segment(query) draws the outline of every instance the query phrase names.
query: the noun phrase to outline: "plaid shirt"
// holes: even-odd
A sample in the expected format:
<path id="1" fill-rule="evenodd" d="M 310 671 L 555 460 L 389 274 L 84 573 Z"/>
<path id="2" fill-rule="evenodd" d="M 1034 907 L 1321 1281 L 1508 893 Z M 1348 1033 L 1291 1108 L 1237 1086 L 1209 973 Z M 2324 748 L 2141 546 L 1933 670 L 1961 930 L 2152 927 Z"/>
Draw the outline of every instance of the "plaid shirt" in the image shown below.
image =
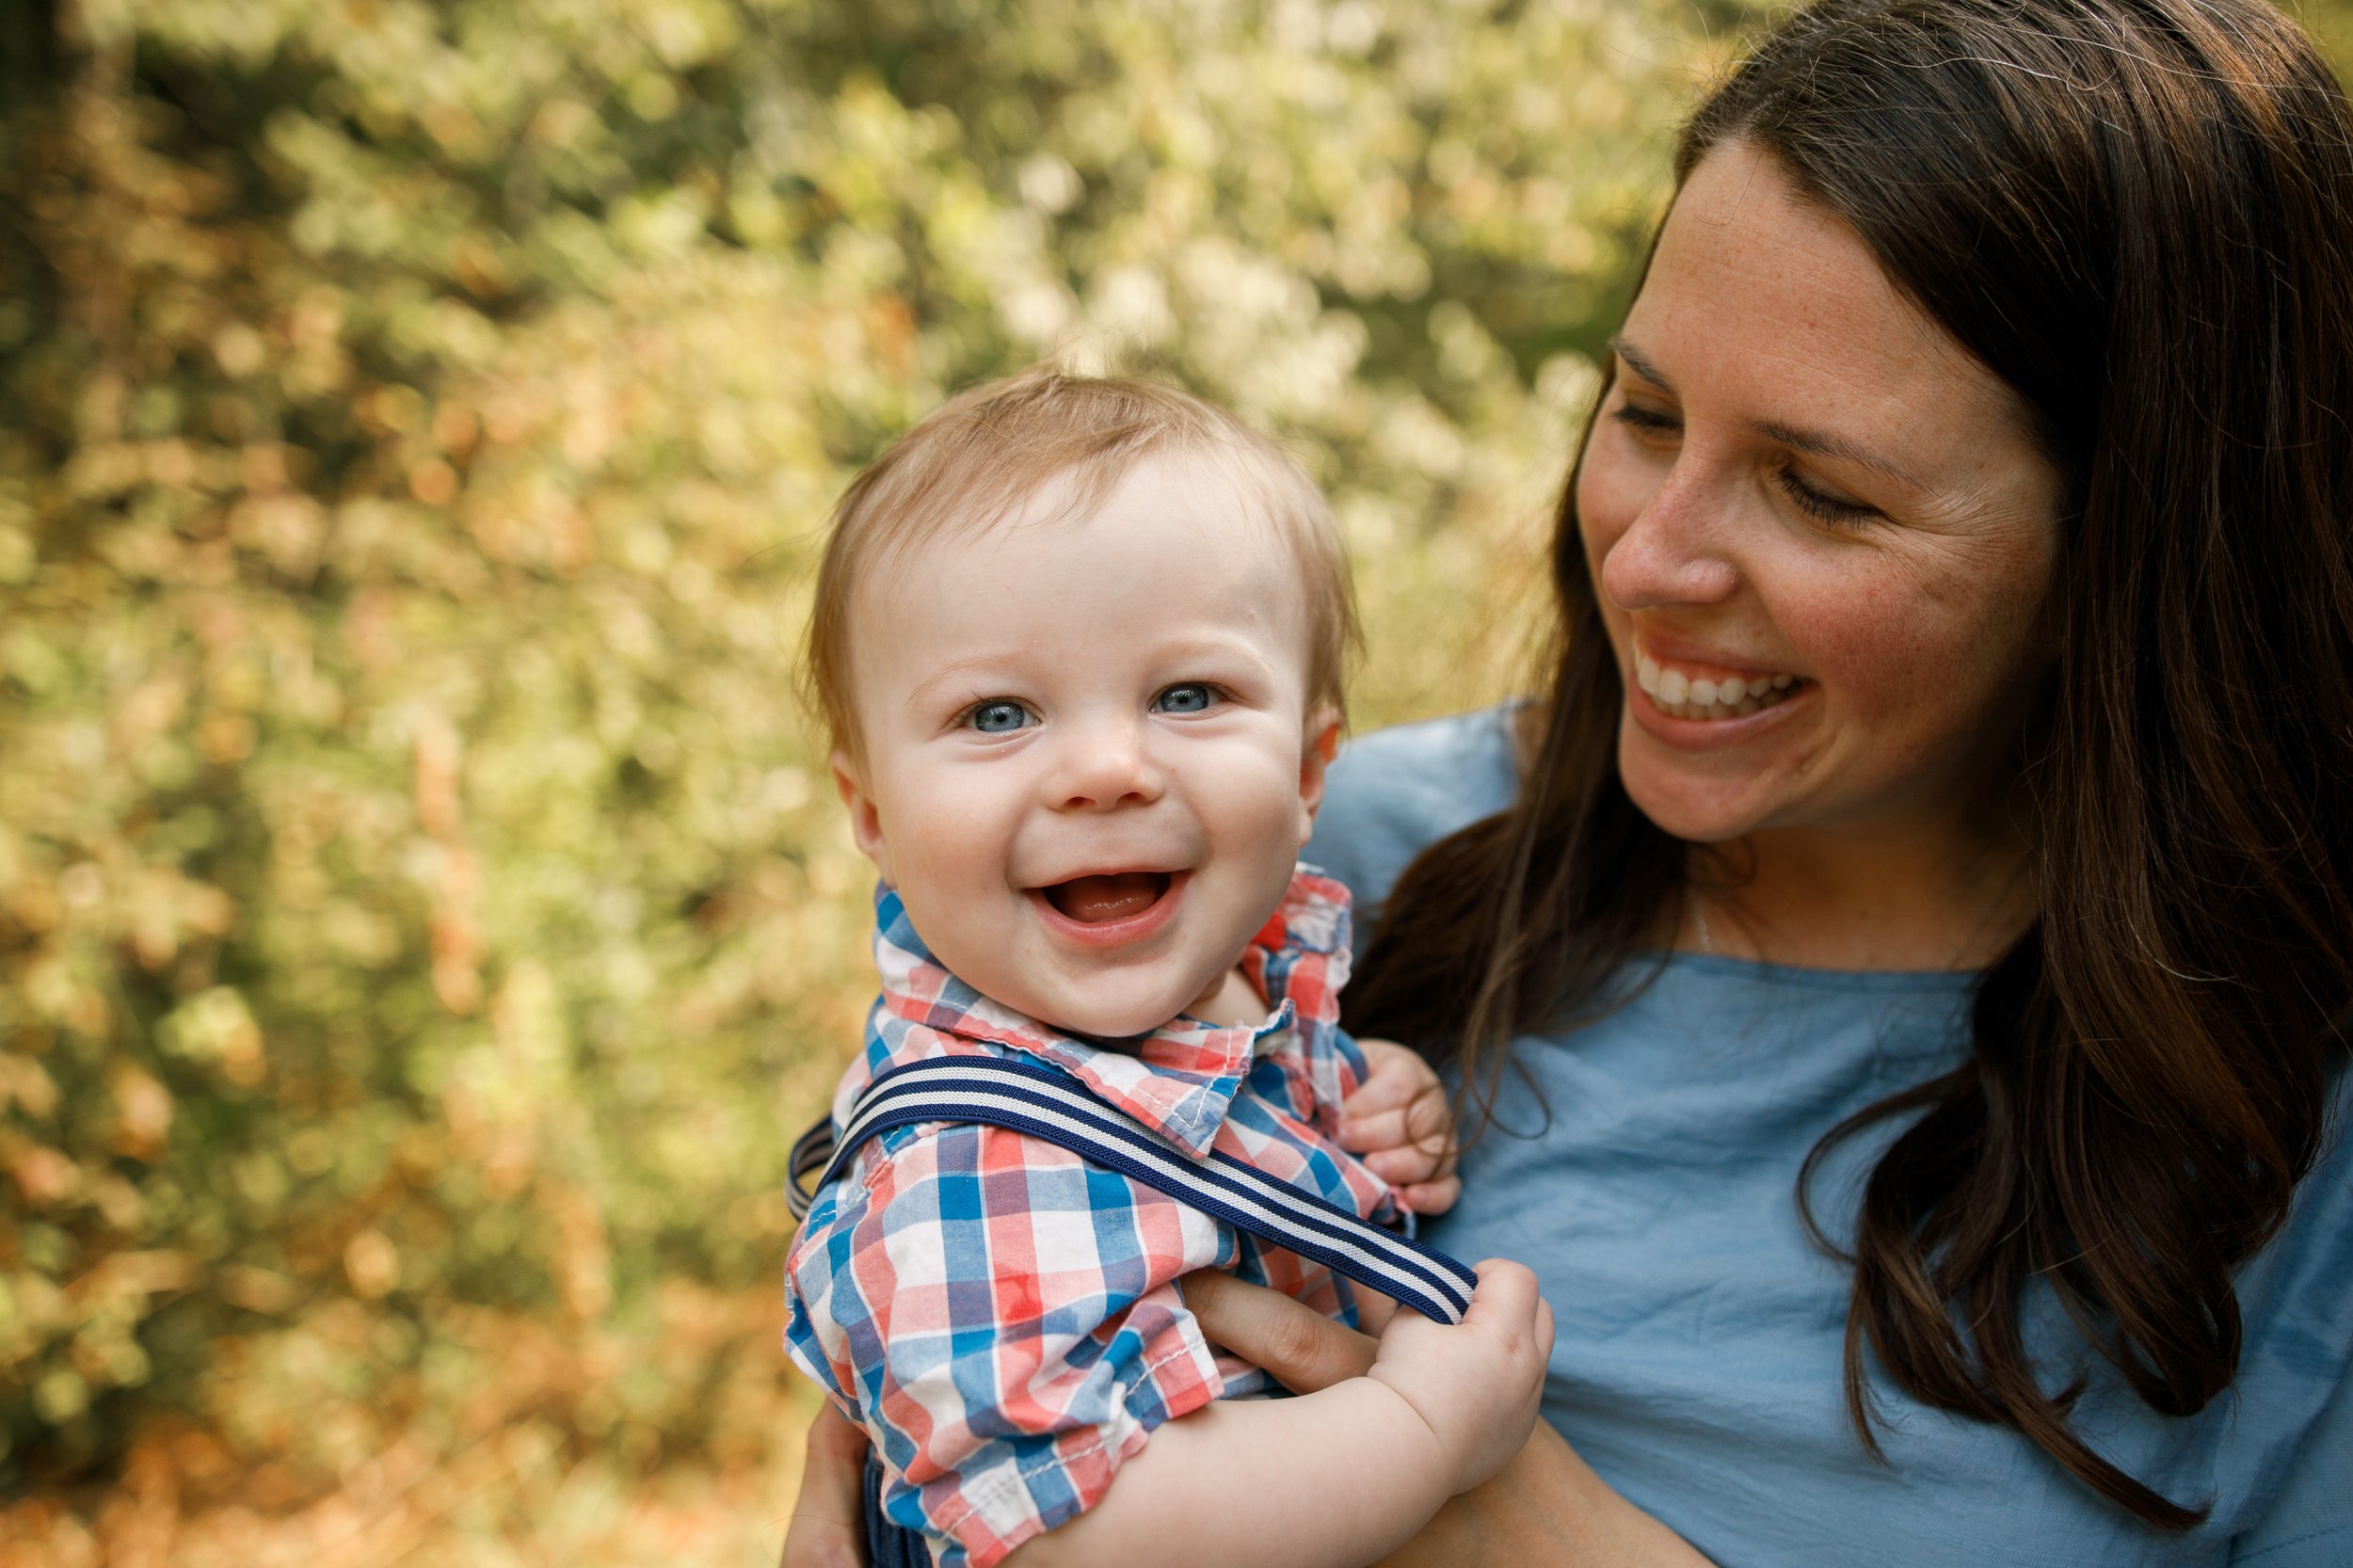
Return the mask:
<path id="1" fill-rule="evenodd" d="M 865 1144 L 841 1178 L 820 1192 L 787 1257 L 788 1352 L 873 1439 L 886 1474 L 882 1502 L 889 1517 L 930 1537 L 942 1568 L 988 1568 L 1030 1538 L 1096 1504 L 1153 1428 L 1219 1398 L 1272 1391 L 1264 1372 L 1212 1350 L 1182 1301 L 1176 1281 L 1205 1267 L 1273 1287 L 1353 1325 L 1355 1303 L 1350 1282 L 1053 1144 L 999 1128 L 929 1124 L 888 1130 Z M 1336 1024 L 1349 954 L 1348 890 L 1303 868 L 1241 965 L 1274 1011 L 1263 1027 L 1216 1027 L 1183 1017 L 1113 1049 L 1062 1034 L 977 994 L 930 957 L 893 892 L 879 895 L 876 953 L 884 983 L 862 1057 L 844 1074 L 832 1109 L 838 1132 L 868 1081 L 885 1069 L 936 1055 L 1018 1053 L 1056 1067 L 1195 1159 L 1220 1149 L 1378 1222 L 1402 1219 L 1383 1182 L 1335 1143 L 1339 1105 L 1365 1077 L 1365 1058 Z"/>

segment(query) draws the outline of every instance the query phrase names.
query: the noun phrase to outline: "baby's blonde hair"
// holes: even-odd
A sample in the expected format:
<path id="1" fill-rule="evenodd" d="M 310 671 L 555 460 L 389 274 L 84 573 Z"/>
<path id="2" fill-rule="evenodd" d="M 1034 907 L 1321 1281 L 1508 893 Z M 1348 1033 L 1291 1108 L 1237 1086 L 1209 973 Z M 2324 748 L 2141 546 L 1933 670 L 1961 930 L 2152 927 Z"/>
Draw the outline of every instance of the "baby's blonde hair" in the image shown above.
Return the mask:
<path id="1" fill-rule="evenodd" d="M 1069 490 L 1058 516 L 1074 520 L 1093 513 L 1138 463 L 1152 456 L 1180 453 L 1207 457 L 1280 535 L 1297 565 L 1308 612 L 1308 707 L 1342 705 L 1345 663 L 1358 637 L 1348 565 L 1336 523 L 1322 493 L 1291 456 L 1235 416 L 1171 385 L 1131 377 L 1078 376 L 1041 368 L 966 391 L 922 420 L 859 473 L 838 504 L 818 575 L 808 645 L 808 680 L 834 745 L 858 752 L 848 649 L 851 602 L 861 575 L 879 558 L 934 538 L 969 535 L 1008 518 L 1050 482 L 1065 479 Z"/>

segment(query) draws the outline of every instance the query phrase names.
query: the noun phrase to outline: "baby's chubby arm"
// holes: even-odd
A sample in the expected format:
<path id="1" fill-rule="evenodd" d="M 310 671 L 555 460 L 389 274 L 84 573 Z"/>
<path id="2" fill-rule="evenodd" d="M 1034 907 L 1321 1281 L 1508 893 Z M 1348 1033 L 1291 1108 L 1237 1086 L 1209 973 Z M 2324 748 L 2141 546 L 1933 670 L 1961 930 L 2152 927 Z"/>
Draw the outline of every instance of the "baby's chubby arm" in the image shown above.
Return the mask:
<path id="1" fill-rule="evenodd" d="M 1457 1148 L 1451 1107 L 1434 1070 L 1417 1053 L 1396 1042 L 1366 1037 L 1355 1042 L 1369 1064 L 1365 1080 L 1341 1107 L 1343 1119 L 1337 1141 L 1393 1189 L 1401 1206 L 1418 1214 L 1437 1214 L 1450 1208 L 1460 1194 L 1460 1182 L 1455 1174 Z"/>
<path id="2" fill-rule="evenodd" d="M 1245 1568 L 1348 1568 L 1378 1559 L 1411 1538 L 1449 1498 L 1495 1475 L 1519 1451 L 1534 1426 L 1553 1335 L 1552 1317 L 1527 1268 L 1491 1259 L 1479 1266 L 1480 1285 L 1463 1324 L 1446 1327 L 1401 1309 L 1389 1320 L 1369 1373 L 1292 1400 L 1222 1400 L 1160 1427 L 1093 1510 L 1021 1545 L 1003 1560 L 1006 1568 L 1119 1563 L 1124 1568 L 1183 1567 L 1208 1560 Z"/>

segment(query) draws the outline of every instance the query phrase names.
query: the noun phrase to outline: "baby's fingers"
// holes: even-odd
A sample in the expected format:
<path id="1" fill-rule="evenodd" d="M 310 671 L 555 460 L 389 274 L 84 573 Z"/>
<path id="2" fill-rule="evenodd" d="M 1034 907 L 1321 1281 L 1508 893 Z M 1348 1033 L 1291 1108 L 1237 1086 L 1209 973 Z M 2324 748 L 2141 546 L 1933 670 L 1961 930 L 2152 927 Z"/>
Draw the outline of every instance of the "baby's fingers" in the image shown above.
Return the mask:
<path id="1" fill-rule="evenodd" d="M 1541 1328 L 1542 1343 L 1549 1350 L 1551 1314 L 1540 1292 L 1535 1275 L 1525 1266 L 1504 1258 L 1490 1258 L 1474 1265 L 1479 1281 L 1464 1320 L 1465 1327 L 1477 1326 L 1489 1332 L 1526 1332 L 1535 1340 Z"/>

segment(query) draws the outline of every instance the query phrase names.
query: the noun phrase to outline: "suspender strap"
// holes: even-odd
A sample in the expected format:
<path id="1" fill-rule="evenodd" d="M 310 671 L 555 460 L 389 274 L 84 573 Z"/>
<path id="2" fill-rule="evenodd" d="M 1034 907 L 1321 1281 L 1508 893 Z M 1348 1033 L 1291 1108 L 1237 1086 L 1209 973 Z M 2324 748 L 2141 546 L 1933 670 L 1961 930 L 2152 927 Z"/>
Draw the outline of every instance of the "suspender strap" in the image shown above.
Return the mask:
<path id="1" fill-rule="evenodd" d="M 829 1123 L 811 1128 L 793 1147 L 789 1194 L 802 1213 L 808 1204 L 799 1185 L 805 1172 L 822 1170 L 818 1187 L 838 1177 L 865 1141 L 892 1128 L 921 1123 L 979 1123 L 1043 1139 L 1257 1237 L 1325 1266 L 1441 1323 L 1460 1322 L 1476 1285 L 1475 1272 L 1447 1255 L 1406 1239 L 1219 1150 L 1193 1160 L 1131 1118 L 1101 1102 L 1059 1071 L 1000 1057 L 959 1056 L 924 1059 L 878 1075 L 861 1095 L 839 1144 L 831 1142 Z"/>

